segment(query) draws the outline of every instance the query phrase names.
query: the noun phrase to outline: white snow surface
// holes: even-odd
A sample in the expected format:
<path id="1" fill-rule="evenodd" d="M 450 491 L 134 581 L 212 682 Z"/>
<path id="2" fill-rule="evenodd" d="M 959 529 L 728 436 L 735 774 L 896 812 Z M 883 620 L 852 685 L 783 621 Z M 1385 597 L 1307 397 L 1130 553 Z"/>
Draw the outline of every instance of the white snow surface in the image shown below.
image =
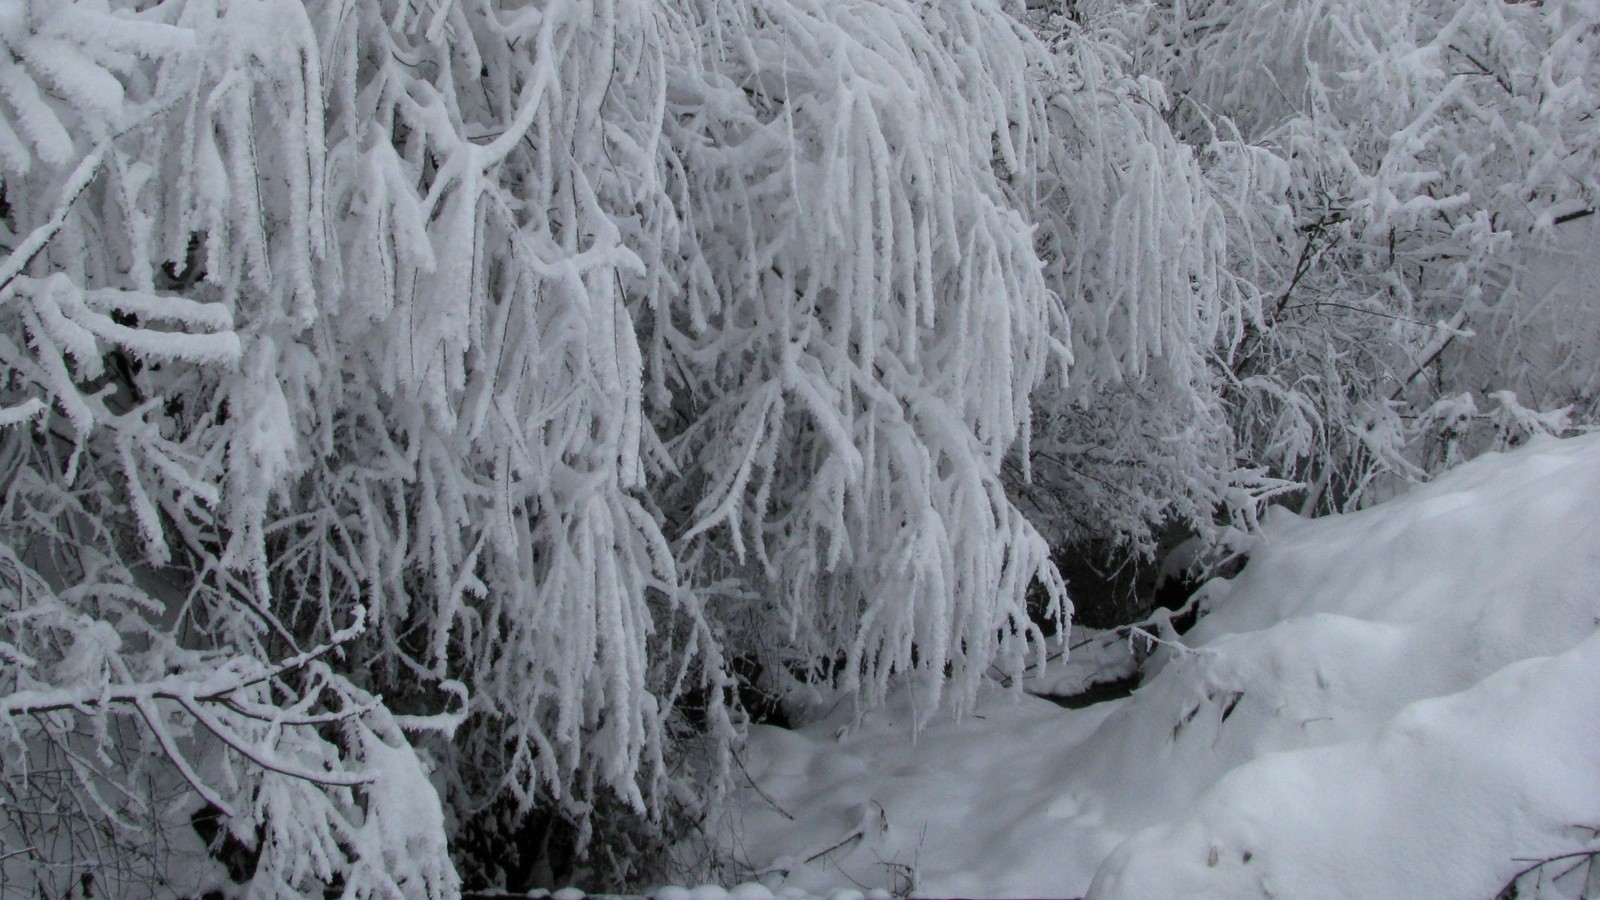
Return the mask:
<path id="1" fill-rule="evenodd" d="M 1541 439 L 1510 453 L 1484 456 L 1373 509 L 1315 520 L 1271 515 L 1243 573 L 1203 587 L 1204 616 L 1176 648 L 1160 648 L 1133 696 L 1073 711 L 997 688 L 963 721 L 936 723 L 913 735 L 909 702 L 892 703 L 860 721 L 843 708 L 798 731 L 756 726 L 740 757 L 752 781 L 731 797 L 715 838 L 732 871 L 778 890 L 887 889 L 922 896 L 1041 897 L 1490 897 L 1533 860 L 1600 847 L 1600 560 L 1600 434 L 1562 440 Z M 1545 882 L 1545 896 L 1574 896 L 1582 886 Z"/>

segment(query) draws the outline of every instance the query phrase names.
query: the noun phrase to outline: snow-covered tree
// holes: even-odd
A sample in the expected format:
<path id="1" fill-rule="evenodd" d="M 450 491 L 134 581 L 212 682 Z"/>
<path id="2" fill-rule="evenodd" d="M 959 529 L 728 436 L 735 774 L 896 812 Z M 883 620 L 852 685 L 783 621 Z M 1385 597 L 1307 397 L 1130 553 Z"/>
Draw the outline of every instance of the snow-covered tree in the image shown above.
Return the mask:
<path id="1" fill-rule="evenodd" d="M 727 765 L 726 653 L 752 654 L 789 678 L 831 677 L 872 703 L 898 671 L 916 674 L 923 716 L 937 706 L 948 671 L 968 700 L 992 662 L 1014 671 L 1037 638 L 1023 596 L 1036 577 L 1058 586 L 1043 541 L 1000 487 L 1001 458 L 1030 432 L 1030 393 L 1065 354 L 1066 319 L 1039 266 L 1028 212 L 1049 144 L 1044 98 L 1032 75 L 1049 60 L 1027 29 L 990 2 L 446 3 L 229 0 L 145 4 L 42 0 L 5 7 L 0 129 L 7 225 L 3 286 L 3 505 L 6 803 L 6 877 L 158 883 L 203 803 L 254 856 L 254 888 L 289 894 L 336 882 L 352 893 L 448 894 L 457 880 L 443 853 L 445 819 L 411 740 L 423 744 L 457 825 L 550 806 L 586 827 L 598 803 L 650 820 L 691 794 L 667 792 L 675 735 L 706 735 Z M 65 803 L 78 826 L 67 841 L 42 839 Z M 692 726 L 673 707 L 687 694 L 702 708 Z"/>
<path id="2" fill-rule="evenodd" d="M 168 889 L 196 814 L 224 819 L 258 892 L 441 895 L 457 888 L 446 835 L 473 879 L 497 880 L 529 813 L 567 820 L 584 847 L 601 810 L 615 849 L 663 841 L 663 821 L 697 815 L 727 769 L 740 722 L 734 667 L 778 691 L 824 682 L 870 705 L 908 681 L 918 718 L 971 703 L 988 671 L 1016 672 L 1040 642 L 1027 597 L 1041 583 L 1056 614 L 1063 594 L 1047 543 L 1095 538 L 1147 553 L 1174 523 L 1222 548 L 1295 479 L 1336 503 L 1353 502 L 1378 472 L 1415 475 L 1474 447 L 1473 423 L 1498 423 L 1505 438 L 1594 414 L 1600 315 L 1542 299 L 1561 286 L 1527 276 L 1529 259 L 1555 259 L 1596 204 L 1596 12 L 1577 0 L 1281 3 L 1082 3 L 1034 31 L 998 0 L 166 0 L 31 0 L 0 5 L 0 653 L 2 877 L 50 893 L 87 871 L 116 891 Z"/>
<path id="3" fill-rule="evenodd" d="M 4 186 L 4 260 L 0 264 L 0 611 L 1 825 L 5 890 L 58 897 L 71 885 L 119 894 L 204 889 L 207 869 L 175 861 L 195 841 L 188 819 L 206 805 L 254 852 L 254 884 L 266 894 L 298 893 L 338 880 L 352 896 L 450 893 L 457 881 L 445 851 L 442 812 L 396 716 L 348 677 L 346 653 L 368 621 L 358 596 L 328 610 L 322 633 L 294 629 L 265 581 L 264 510 L 301 455 L 277 365 L 283 336 L 316 318 L 313 269 L 326 254 L 321 218 L 322 114 L 315 34 L 299 3 L 170 3 L 151 9 L 41 0 L 0 7 L 0 173 Z"/>
<path id="4" fill-rule="evenodd" d="M 936 703 L 947 668 L 965 702 L 999 651 L 1006 667 L 1019 665 L 1030 633 L 1023 593 L 1036 575 L 1050 576 L 1044 543 L 1006 497 L 998 477 L 1002 457 L 1030 428 L 1030 392 L 1065 355 L 1063 311 L 1039 270 L 1028 209 L 1049 146 L 1044 97 L 1032 76 L 1049 61 L 1024 27 L 988 3 L 753 3 L 745 17 L 704 27 L 698 91 L 670 98 L 667 133 L 685 237 L 674 302 L 642 318 L 655 419 L 678 477 L 662 496 L 689 577 L 709 592 L 734 646 L 761 650 L 770 669 L 805 668 L 843 652 L 844 680 L 880 697 L 892 671 L 916 671 L 925 715 Z M 666 258 L 646 262 L 657 272 L 676 265 Z"/>
<path id="5" fill-rule="evenodd" d="M 304 333 L 296 430 L 313 449 L 263 547 L 274 596 L 317 599 L 296 609 L 304 628 L 325 632 L 327 611 L 358 596 L 373 609 L 372 680 L 392 702 L 437 704 L 438 684 L 465 681 L 472 713 L 453 745 L 436 748 L 453 805 L 492 843 L 504 822 L 493 798 L 512 797 L 516 813 L 552 803 L 586 830 L 596 805 L 649 818 L 664 813 L 671 736 L 685 727 L 672 709 L 687 694 L 706 707 L 697 728 L 727 746 L 725 654 L 756 655 L 776 677 L 816 678 L 824 665 L 871 703 L 896 671 L 917 671 L 929 714 L 949 671 L 969 698 L 991 662 L 1017 667 L 1034 631 L 1022 598 L 1035 575 L 1051 576 L 1044 544 L 999 488 L 999 458 L 1027 429 L 1030 390 L 1043 376 L 1061 315 L 1038 270 L 1020 191 L 998 173 L 995 154 L 1030 173 L 1045 137 L 1040 96 L 1025 77 L 1040 52 L 1027 30 L 988 3 L 550 4 L 513 10 L 488 2 L 442 6 L 328 5 L 313 16 L 323 44 L 330 251 L 318 320 Z"/>
<path id="6" fill-rule="evenodd" d="M 1361 0 L 1249 4 L 1227 0 L 1092 4 L 1095 21 L 1119 23 L 1137 69 L 1166 84 L 1168 118 L 1210 165 L 1228 205 L 1231 269 L 1260 290 L 1260 313 L 1229 360 L 1234 425 L 1255 459 L 1313 483 L 1305 505 L 1357 503 L 1374 479 L 1386 473 L 1412 478 L 1480 448 L 1593 417 L 1599 359 L 1594 305 L 1578 301 L 1589 288 L 1547 270 L 1580 263 L 1600 185 L 1600 66 L 1595 55 L 1600 19 L 1591 3 L 1415 0 L 1399 4 Z"/>
<path id="7" fill-rule="evenodd" d="M 1233 270 L 1226 205 L 1232 198 L 1160 114 L 1170 102 L 1160 82 L 1131 74 L 1129 59 L 1103 27 L 1056 14 L 1037 23 L 1055 51 L 1048 82 L 1052 143 L 1037 202 L 1040 252 L 1048 280 L 1063 298 L 1071 328 L 1072 364 L 1036 395 L 1036 429 L 1025 459 L 1011 461 L 1009 485 L 1055 544 L 1070 553 L 1078 542 L 1111 542 L 1127 555 L 1148 557 L 1157 552 L 1164 532 L 1199 535 L 1211 547 L 1226 548 L 1253 520 L 1264 500 L 1289 486 L 1238 459 L 1222 363 L 1259 313 L 1258 293 Z"/>

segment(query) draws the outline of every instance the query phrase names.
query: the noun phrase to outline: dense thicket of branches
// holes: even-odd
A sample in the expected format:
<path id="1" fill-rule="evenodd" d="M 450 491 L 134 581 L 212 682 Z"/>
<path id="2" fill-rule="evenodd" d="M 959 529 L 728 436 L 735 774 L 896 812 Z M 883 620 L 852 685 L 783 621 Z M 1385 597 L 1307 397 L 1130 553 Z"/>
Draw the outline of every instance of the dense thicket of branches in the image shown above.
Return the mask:
<path id="1" fill-rule="evenodd" d="M 1387 476 L 1415 477 L 1480 450 L 1594 418 L 1600 377 L 1592 287 L 1573 277 L 1595 242 L 1592 219 L 1600 194 L 1597 90 L 1600 86 L 1600 11 L 1585 3 L 1428 0 L 1402 3 L 1338 0 L 1263 5 L 1235 0 L 1128 3 L 1104 0 L 1091 13 L 1133 57 L 1133 71 L 1158 80 L 1168 92 L 1163 112 L 1223 186 L 1232 269 L 1257 292 L 1260 317 L 1227 355 L 1228 394 L 1242 451 L 1311 485 L 1305 508 L 1340 508 L 1357 503 Z M 1254 186 L 1239 180 L 1241 150 L 1252 154 Z"/>
<path id="2" fill-rule="evenodd" d="M 0 8 L 0 242 L 0 760 L 0 885 L 53 896 L 87 872 L 113 892 L 199 890 L 223 870 L 195 863 L 194 815 L 225 820 L 239 876 L 264 896 L 335 886 L 352 895 L 449 895 L 466 876 L 498 881 L 530 814 L 571 822 L 574 850 L 605 824 L 603 876 L 616 879 L 714 796 L 740 725 L 734 672 L 776 692 L 822 683 L 869 706 L 908 681 L 919 717 L 970 703 L 988 672 L 1016 673 L 1042 638 L 1028 611 L 1032 584 L 1064 615 L 1050 545 L 1093 537 L 1147 553 L 1174 527 L 1224 552 L 1270 498 L 1309 484 L 1307 507 L 1351 505 L 1385 477 L 1413 478 L 1485 445 L 1595 416 L 1600 315 L 1571 303 L 1571 285 L 1528 277 L 1530 259 L 1553 263 L 1596 203 L 1597 14 L 1580 0 L 1374 3 L 1075 3 L 1075 16 L 1025 22 L 995 0 L 541 0 L 125 0 L 29 0 Z"/>

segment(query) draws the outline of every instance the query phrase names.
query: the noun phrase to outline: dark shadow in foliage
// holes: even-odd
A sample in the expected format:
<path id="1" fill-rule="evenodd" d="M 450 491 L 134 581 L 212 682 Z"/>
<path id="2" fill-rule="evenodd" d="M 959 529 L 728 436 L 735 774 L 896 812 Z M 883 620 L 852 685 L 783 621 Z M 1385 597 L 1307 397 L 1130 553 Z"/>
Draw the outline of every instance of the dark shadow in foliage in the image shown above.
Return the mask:
<path id="1" fill-rule="evenodd" d="M 464 822 L 451 847 L 464 884 L 494 885 L 508 891 L 523 893 L 569 881 L 577 868 L 576 853 L 578 832 L 573 823 L 551 808 L 535 808 L 519 815 L 514 800 L 502 797 Z"/>
<path id="2" fill-rule="evenodd" d="M 514 798 L 499 798 L 463 820 L 450 847 L 467 896 L 520 896 L 572 886 L 591 894 L 630 892 L 645 883 L 671 881 L 666 851 L 698 824 L 696 819 L 669 796 L 659 821 L 652 821 L 607 790 L 597 790 L 590 819 L 593 831 L 586 847 L 580 849 L 581 822 L 548 797 L 541 798 L 530 810 L 519 812 Z"/>
<path id="3" fill-rule="evenodd" d="M 1162 617 L 1176 634 L 1185 634 L 1204 612 L 1197 590 L 1211 577 L 1235 577 L 1247 561 L 1242 556 L 1203 573 L 1177 563 L 1187 533 L 1181 528 L 1169 528 L 1163 538 L 1164 557 L 1149 560 L 1111 542 L 1086 540 L 1057 549 L 1052 556 L 1066 580 L 1073 607 L 1072 624 L 1105 634 L 1100 639 L 1134 640 L 1136 629 L 1152 629 Z M 1077 709 L 1128 696 L 1140 685 L 1144 674 L 1141 663 L 1139 670 L 1125 676 L 1096 681 L 1070 695 L 1033 694 L 1065 708 Z M 1041 585 L 1031 585 L 1028 598 L 1030 615 L 1047 636 L 1055 636 L 1058 623 L 1048 614 L 1047 601 Z M 1223 712 L 1224 720 L 1232 711 L 1231 703 Z"/>
<path id="4" fill-rule="evenodd" d="M 1151 560 L 1131 549 L 1106 540 L 1085 540 L 1055 548 L 1052 558 L 1065 579 L 1073 607 L 1073 624 L 1102 631 L 1144 621 L 1157 609 L 1180 610 L 1205 579 L 1167 560 L 1188 535 L 1175 527 L 1163 536 L 1161 553 Z M 1047 635 L 1054 634 L 1054 624 L 1044 614 L 1043 590 L 1036 587 L 1030 594 L 1030 613 Z M 1189 614 L 1182 623 L 1173 621 L 1180 634 L 1193 624 L 1193 616 Z"/>
<path id="5" fill-rule="evenodd" d="M 730 661 L 728 671 L 734 682 L 734 688 L 725 692 L 724 705 L 731 710 L 742 710 L 749 724 L 762 724 L 785 728 L 794 728 L 795 722 L 780 693 L 773 689 L 764 664 L 756 656 L 747 654 L 736 657 Z M 695 729 L 707 728 L 706 714 L 711 688 L 701 685 L 687 690 L 678 700 L 675 707 Z"/>
<path id="6" fill-rule="evenodd" d="M 1025 595 L 1029 618 L 1047 638 L 1054 637 L 1059 631 L 1059 621 L 1050 611 L 1050 599 L 1043 582 L 1036 578 L 1030 584 Z"/>
<path id="7" fill-rule="evenodd" d="M 1107 541 L 1086 540 L 1054 550 L 1054 561 L 1065 579 L 1074 610 L 1073 621 L 1082 627 L 1099 630 L 1125 625 L 1145 618 L 1152 608 L 1159 574 L 1159 566 Z"/>
<path id="8" fill-rule="evenodd" d="M 781 696 L 771 689 L 765 668 L 759 659 L 752 655 L 741 655 L 731 660 L 730 671 L 736 682 L 738 707 L 743 710 L 751 724 L 764 724 L 790 729 L 794 724 Z"/>
<path id="9" fill-rule="evenodd" d="M 261 855 L 260 845 L 264 837 L 261 829 L 257 829 L 256 847 L 252 847 L 238 839 L 228 827 L 225 815 L 217 806 L 207 803 L 190 815 L 190 824 L 206 846 L 211 856 L 225 867 L 230 881 L 236 884 L 246 884 L 253 878 Z"/>

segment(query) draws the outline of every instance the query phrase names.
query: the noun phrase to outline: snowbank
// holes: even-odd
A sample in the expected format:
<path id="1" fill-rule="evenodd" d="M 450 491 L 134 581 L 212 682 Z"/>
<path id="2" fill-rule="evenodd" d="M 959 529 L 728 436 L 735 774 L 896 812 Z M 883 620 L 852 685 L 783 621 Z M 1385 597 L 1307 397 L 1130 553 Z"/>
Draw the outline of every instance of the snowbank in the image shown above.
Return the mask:
<path id="1" fill-rule="evenodd" d="M 1358 514 L 1306 521 L 1287 514 L 1271 517 L 1244 573 L 1205 587 L 1205 616 L 1178 647 L 1159 650 L 1145 684 L 1130 698 L 1074 711 L 997 691 L 969 718 L 909 735 L 909 712 L 892 705 L 852 729 L 843 710 L 799 732 L 757 727 L 744 754 L 753 787 L 733 797 L 717 840 L 728 866 L 778 885 L 817 891 L 866 885 L 936 896 L 1330 896 L 1490 897 L 1532 861 L 1600 846 L 1600 552 L 1600 440 L 1600 436 L 1535 442 L 1520 451 L 1481 458 L 1405 495 Z M 1567 881 L 1589 877 L 1583 865 Z"/>

